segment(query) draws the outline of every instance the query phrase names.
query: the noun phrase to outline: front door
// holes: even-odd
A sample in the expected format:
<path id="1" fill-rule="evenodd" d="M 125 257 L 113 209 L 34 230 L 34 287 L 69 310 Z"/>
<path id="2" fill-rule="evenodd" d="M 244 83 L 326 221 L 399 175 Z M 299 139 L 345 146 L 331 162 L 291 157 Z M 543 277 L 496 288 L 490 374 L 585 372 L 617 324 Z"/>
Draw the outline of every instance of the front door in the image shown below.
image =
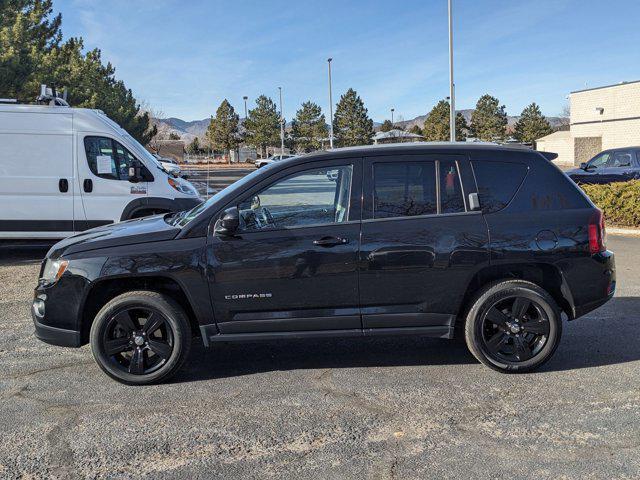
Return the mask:
<path id="1" fill-rule="evenodd" d="M 468 159 L 461 155 L 428 155 L 383 156 L 366 159 L 364 166 L 364 199 L 360 259 L 360 287 L 362 322 L 365 329 L 425 328 L 433 333 L 437 330 L 442 336 L 449 336 L 469 281 L 480 265 L 488 264 L 488 235 L 486 225 L 479 211 L 469 211 L 467 195 L 476 191 Z"/>
<path id="2" fill-rule="evenodd" d="M 78 189 L 81 193 L 85 217 L 84 227 L 76 230 L 81 230 L 120 221 L 123 212 L 128 203 L 137 198 L 146 197 L 150 173 L 142 166 L 143 181 L 133 183 L 129 181 L 129 168 L 133 166 L 136 161 L 135 157 L 120 143 L 114 139 L 105 136 L 83 135 L 79 134 L 78 139 L 78 162 L 79 182 Z"/>
<path id="3" fill-rule="evenodd" d="M 357 262 L 360 227 L 360 186 L 359 161 L 322 161 L 295 167 L 268 178 L 226 207 L 237 206 L 240 212 L 240 229 L 234 237 L 212 237 L 209 246 L 210 289 L 218 328 L 222 334 L 300 331 L 361 329 L 358 301 Z"/>

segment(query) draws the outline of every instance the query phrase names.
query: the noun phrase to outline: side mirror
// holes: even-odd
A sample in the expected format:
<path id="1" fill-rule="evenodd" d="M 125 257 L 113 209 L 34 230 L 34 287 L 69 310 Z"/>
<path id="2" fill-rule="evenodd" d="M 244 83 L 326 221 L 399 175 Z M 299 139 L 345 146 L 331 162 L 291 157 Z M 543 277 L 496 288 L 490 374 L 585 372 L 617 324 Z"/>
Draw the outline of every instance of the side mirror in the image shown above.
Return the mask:
<path id="1" fill-rule="evenodd" d="M 237 207 L 231 207 L 224 212 L 221 218 L 216 221 L 214 228 L 214 234 L 221 236 L 231 236 L 238 230 L 240 222 L 239 216 L 239 212 Z"/>
<path id="2" fill-rule="evenodd" d="M 133 183 L 137 183 L 140 182 L 141 178 L 141 170 L 140 165 L 138 162 L 134 162 L 129 168 L 128 177 L 129 175 L 129 182 Z"/>
<path id="3" fill-rule="evenodd" d="M 586 162 L 582 162 L 582 164 L 581 162 L 579 168 L 586 171 L 588 168 L 587 164 Z"/>

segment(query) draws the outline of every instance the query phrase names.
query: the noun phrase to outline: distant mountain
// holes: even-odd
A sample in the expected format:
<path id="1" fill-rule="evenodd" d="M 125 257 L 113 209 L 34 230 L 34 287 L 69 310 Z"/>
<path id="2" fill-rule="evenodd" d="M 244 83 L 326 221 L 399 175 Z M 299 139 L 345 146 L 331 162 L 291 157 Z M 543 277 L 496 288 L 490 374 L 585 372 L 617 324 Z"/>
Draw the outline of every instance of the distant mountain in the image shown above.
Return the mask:
<path id="1" fill-rule="evenodd" d="M 158 128 L 159 132 L 168 137 L 173 132 L 188 144 L 197 136 L 201 142 L 205 140 L 205 134 L 210 122 L 210 118 L 206 118 L 202 120 L 190 121 L 185 121 L 178 118 L 171 117 L 154 121 Z M 421 129 L 429 114 L 421 115 L 409 120 L 395 122 L 395 125 L 401 126 L 406 130 L 417 124 Z M 568 123 L 568 119 L 564 117 L 546 117 L 554 129 Z M 472 114 L 475 109 L 465 109 L 456 111 L 463 114 L 468 124 L 470 123 Z M 520 117 L 518 116 L 508 116 L 508 129 L 511 130 Z M 378 131 L 382 124 L 379 122 L 374 122 L 374 130 Z M 290 127 L 290 123 L 287 123 L 287 131 Z"/>

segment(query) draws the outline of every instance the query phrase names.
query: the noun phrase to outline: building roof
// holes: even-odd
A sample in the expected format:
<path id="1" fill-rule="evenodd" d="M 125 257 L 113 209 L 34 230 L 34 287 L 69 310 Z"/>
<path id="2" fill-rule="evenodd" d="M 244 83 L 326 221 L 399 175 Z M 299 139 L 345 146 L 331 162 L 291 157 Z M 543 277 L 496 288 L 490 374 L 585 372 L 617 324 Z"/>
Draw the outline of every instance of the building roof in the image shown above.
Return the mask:
<path id="1" fill-rule="evenodd" d="M 632 84 L 640 82 L 640 80 L 637 80 L 633 81 L 624 81 L 614 84 L 607 85 L 596 87 L 588 88 L 569 92 L 572 94 L 584 92 L 601 89 L 622 86 Z"/>
<path id="2" fill-rule="evenodd" d="M 570 130 L 560 130 L 554 132 L 550 134 L 537 139 L 536 142 L 552 140 L 560 140 L 564 139 L 569 138 L 571 137 L 571 133 Z"/>

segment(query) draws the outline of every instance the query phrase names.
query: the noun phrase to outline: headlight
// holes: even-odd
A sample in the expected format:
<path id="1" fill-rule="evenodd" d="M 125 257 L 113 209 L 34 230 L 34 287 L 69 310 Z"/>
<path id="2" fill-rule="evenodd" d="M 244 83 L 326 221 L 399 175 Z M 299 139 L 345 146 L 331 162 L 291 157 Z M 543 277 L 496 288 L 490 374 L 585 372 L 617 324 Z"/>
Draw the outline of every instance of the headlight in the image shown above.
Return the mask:
<path id="1" fill-rule="evenodd" d="M 176 190 L 184 194 L 191 195 L 198 195 L 197 191 L 190 183 L 171 177 L 167 177 L 167 180 L 170 186 Z"/>
<path id="2" fill-rule="evenodd" d="M 47 259 L 45 265 L 41 279 L 43 280 L 45 284 L 52 284 L 58 281 L 63 274 L 66 270 L 68 265 L 68 261 L 59 259 L 55 260 Z"/>

